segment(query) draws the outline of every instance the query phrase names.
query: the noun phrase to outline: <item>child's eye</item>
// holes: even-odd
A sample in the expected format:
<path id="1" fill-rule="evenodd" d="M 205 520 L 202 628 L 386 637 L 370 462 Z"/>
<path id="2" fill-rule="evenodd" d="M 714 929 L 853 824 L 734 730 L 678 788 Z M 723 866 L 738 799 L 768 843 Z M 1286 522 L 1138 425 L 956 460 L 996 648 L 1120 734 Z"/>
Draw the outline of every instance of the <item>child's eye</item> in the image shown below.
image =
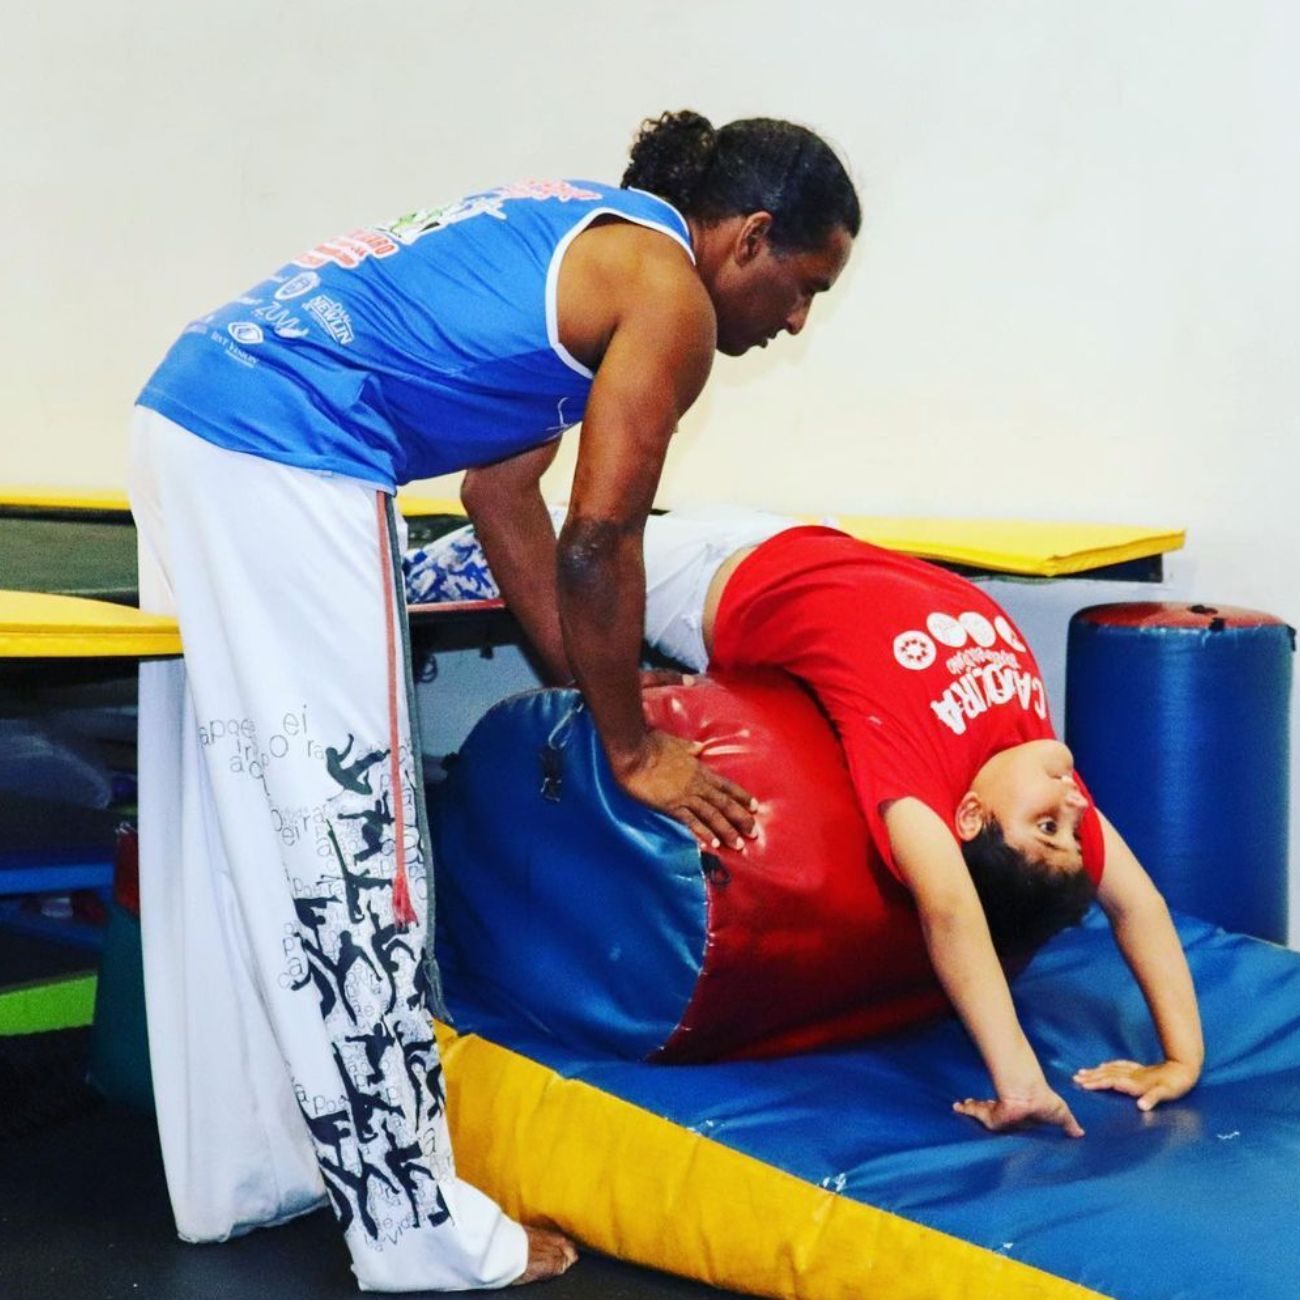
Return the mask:
<path id="1" fill-rule="evenodd" d="M 1058 829 L 1058 823 L 1053 819 L 1049 818 L 1045 818 L 1038 823 L 1038 828 L 1046 835 L 1050 836 L 1055 835 Z"/>

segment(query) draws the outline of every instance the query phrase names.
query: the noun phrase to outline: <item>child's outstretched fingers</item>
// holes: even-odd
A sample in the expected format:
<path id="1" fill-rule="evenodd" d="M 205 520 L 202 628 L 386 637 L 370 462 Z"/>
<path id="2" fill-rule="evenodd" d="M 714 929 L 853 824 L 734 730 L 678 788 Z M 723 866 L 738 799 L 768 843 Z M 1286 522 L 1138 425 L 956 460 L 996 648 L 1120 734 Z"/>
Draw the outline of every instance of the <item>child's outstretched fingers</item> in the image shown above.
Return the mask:
<path id="1" fill-rule="evenodd" d="M 1138 1079 L 1146 1067 L 1137 1062 L 1126 1060 L 1113 1060 L 1095 1067 L 1078 1070 L 1072 1078 L 1075 1083 L 1087 1090 L 1116 1090 L 1132 1096 L 1140 1096 L 1147 1087 Z"/>
<path id="2" fill-rule="evenodd" d="M 1138 1108 L 1145 1112 L 1152 1110 L 1162 1101 L 1170 1100 L 1174 1095 L 1172 1089 L 1163 1081 L 1150 1088 L 1140 1096 L 1137 1102 Z"/>
<path id="3" fill-rule="evenodd" d="M 975 1119 L 991 1132 L 1007 1132 L 1040 1123 L 1059 1126 L 1068 1137 L 1076 1138 L 1084 1136 L 1083 1130 L 1064 1101 L 1049 1089 L 1045 1088 L 1038 1094 L 1021 1098 L 1002 1098 L 994 1100 L 967 1099 L 953 1103 L 953 1110 L 957 1113 Z"/>
<path id="4" fill-rule="evenodd" d="M 1090 1069 L 1080 1069 L 1074 1076 L 1074 1082 L 1087 1090 L 1112 1090 L 1136 1099 L 1138 1107 L 1144 1112 L 1152 1110 L 1161 1102 L 1175 1100 L 1185 1095 L 1195 1085 L 1199 1071 L 1178 1061 L 1166 1061 L 1151 1065 L 1118 1059 Z"/>

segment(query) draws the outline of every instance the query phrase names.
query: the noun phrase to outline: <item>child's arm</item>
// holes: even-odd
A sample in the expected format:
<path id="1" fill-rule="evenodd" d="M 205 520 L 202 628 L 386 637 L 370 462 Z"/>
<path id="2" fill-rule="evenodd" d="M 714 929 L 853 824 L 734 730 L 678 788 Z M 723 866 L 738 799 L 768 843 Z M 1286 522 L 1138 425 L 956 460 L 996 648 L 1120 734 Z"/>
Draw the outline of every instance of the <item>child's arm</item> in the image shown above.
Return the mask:
<path id="1" fill-rule="evenodd" d="M 1072 1138 L 1084 1134 L 1065 1102 L 1051 1089 L 1018 1020 L 1004 973 L 998 960 L 979 899 L 955 837 L 938 815 L 917 799 L 905 798 L 890 802 L 882 811 L 895 862 L 915 897 L 932 966 L 990 1073 L 997 1100 L 968 1099 L 954 1104 L 954 1110 L 976 1119 L 991 1131 L 1002 1131 L 1037 1121 L 1058 1125 Z"/>
<path id="2" fill-rule="evenodd" d="M 1152 1066 L 1122 1059 L 1076 1072 L 1075 1081 L 1089 1090 L 1112 1089 L 1137 1098 L 1138 1107 L 1147 1112 L 1162 1101 L 1177 1099 L 1190 1091 L 1200 1076 L 1204 1050 L 1196 996 L 1188 966 L 1166 904 L 1140 863 L 1108 820 L 1102 817 L 1106 864 L 1097 899 L 1110 920 L 1116 942 L 1141 989 L 1153 1020 L 1166 1059 Z"/>

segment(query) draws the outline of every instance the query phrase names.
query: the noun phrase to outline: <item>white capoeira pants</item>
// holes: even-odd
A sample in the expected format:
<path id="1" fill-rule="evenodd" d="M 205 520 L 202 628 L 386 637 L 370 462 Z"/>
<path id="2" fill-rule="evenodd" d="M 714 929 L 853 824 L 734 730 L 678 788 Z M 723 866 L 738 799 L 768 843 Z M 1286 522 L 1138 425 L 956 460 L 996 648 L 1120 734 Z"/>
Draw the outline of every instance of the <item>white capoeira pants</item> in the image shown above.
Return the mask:
<path id="1" fill-rule="evenodd" d="M 506 1285 L 523 1271 L 526 1236 L 495 1204 L 455 1175 L 430 1008 L 435 986 L 425 961 L 427 836 L 417 748 L 411 734 L 404 606 L 394 567 L 396 534 L 390 497 L 357 480 L 299 469 L 214 447 L 150 410 L 136 409 L 130 495 L 139 531 L 141 607 L 179 618 L 185 660 L 144 664 L 140 684 L 140 843 L 145 982 L 153 1081 L 167 1182 L 179 1234 L 189 1241 L 219 1240 L 308 1211 L 328 1200 L 342 1227 L 363 1290 L 448 1290 Z"/>

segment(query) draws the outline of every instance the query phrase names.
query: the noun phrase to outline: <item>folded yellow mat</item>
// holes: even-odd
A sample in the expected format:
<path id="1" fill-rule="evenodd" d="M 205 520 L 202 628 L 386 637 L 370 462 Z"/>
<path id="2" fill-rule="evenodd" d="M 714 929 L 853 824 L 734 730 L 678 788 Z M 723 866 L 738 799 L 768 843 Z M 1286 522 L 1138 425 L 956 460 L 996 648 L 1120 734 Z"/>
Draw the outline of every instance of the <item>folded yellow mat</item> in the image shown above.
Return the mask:
<path id="1" fill-rule="evenodd" d="M 804 516 L 811 522 L 827 522 L 865 541 L 927 559 L 1025 576 L 1054 577 L 1086 572 L 1093 569 L 1159 555 L 1183 547 L 1185 531 L 1127 525 L 1072 522 L 1040 522 L 1012 520 L 846 516 L 833 517 Z"/>
<path id="2" fill-rule="evenodd" d="M 174 619 L 103 601 L 39 593 L 0 590 L 0 658 L 138 657 L 179 655 L 181 639 Z"/>

